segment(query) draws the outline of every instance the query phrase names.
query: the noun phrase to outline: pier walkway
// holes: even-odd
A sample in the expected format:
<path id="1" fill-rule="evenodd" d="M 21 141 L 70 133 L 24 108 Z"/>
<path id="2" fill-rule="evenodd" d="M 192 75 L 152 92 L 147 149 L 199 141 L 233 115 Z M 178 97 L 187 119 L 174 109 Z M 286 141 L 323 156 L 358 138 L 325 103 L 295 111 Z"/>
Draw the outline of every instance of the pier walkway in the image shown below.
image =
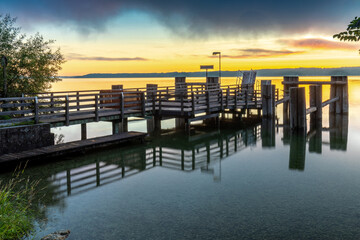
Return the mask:
<path id="1" fill-rule="evenodd" d="M 174 87 L 158 87 L 153 84 L 148 84 L 147 88 L 129 89 L 121 89 L 86 91 L 53 92 L 45 93 L 40 93 L 35 96 L 27 96 L 11 98 L 0 98 L 0 125 L 2 125 L 32 121 L 35 123 L 49 123 L 52 127 L 65 126 L 84 123 L 102 121 L 121 121 L 130 117 L 140 117 L 147 118 L 156 116 L 161 119 L 166 118 L 181 118 L 190 122 L 208 118 L 223 112 L 240 112 L 250 109 L 262 110 L 261 94 L 260 90 L 249 90 L 238 85 L 225 86 L 221 87 L 217 84 L 199 83 L 185 83 L 178 84 Z"/>

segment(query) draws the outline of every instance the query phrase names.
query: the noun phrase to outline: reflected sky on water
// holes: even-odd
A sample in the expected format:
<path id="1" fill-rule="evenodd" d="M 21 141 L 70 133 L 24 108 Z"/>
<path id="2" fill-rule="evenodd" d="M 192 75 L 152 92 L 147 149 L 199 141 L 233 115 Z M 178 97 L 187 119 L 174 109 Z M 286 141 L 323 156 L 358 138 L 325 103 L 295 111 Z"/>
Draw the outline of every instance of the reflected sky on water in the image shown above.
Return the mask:
<path id="1" fill-rule="evenodd" d="M 359 146 L 360 134 L 358 117 L 360 98 L 352 93 L 355 89 L 360 90 L 360 84 L 351 81 L 350 89 L 350 116 L 329 116 L 325 108 L 322 126 L 313 128 L 309 127 L 306 134 L 293 134 L 282 122 L 280 109 L 279 120 L 253 121 L 251 125 L 246 127 L 230 122 L 223 122 L 221 130 L 201 125 L 194 127 L 189 137 L 180 132 L 167 131 L 160 136 L 154 136 L 143 145 L 131 145 L 99 151 L 45 165 L 29 167 L 25 173 L 33 179 L 41 179 L 41 187 L 45 187 L 46 196 L 41 200 L 48 207 L 44 211 L 47 221 L 42 221 L 36 236 L 41 236 L 60 229 L 71 229 L 70 239 L 342 239 L 356 239 L 360 237 L 360 150 Z M 131 122 L 129 128 L 145 129 L 147 124 L 143 121 Z M 168 121 L 162 125 L 170 129 L 174 122 Z"/>

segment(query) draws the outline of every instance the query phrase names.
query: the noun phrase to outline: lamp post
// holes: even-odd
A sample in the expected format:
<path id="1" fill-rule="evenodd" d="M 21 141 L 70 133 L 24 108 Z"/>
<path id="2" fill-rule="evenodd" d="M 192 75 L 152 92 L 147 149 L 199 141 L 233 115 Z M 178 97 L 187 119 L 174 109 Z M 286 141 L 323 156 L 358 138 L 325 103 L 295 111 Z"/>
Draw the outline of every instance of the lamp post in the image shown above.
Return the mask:
<path id="1" fill-rule="evenodd" d="M 213 55 L 219 55 L 219 82 L 221 86 L 221 52 L 213 52 Z"/>
<path id="2" fill-rule="evenodd" d="M 6 68 L 8 61 L 6 57 L 7 56 L 2 55 L 1 58 L 1 65 L 3 69 L 3 96 L 5 99 L 7 96 L 7 87 L 6 72 Z"/>

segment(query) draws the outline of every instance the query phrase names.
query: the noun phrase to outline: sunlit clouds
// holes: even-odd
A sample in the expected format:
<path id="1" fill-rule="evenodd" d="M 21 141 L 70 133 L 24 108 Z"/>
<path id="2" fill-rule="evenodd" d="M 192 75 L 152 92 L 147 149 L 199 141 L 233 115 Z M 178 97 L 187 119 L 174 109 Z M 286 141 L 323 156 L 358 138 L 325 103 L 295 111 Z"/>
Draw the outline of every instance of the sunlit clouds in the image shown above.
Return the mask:
<path id="1" fill-rule="evenodd" d="M 54 47 L 60 47 L 67 60 L 60 74 L 64 76 L 81 75 L 89 73 L 130 73 L 188 71 L 199 71 L 199 66 L 204 64 L 217 65 L 217 57 L 212 56 L 212 51 L 222 51 L 222 70 L 274 68 L 327 67 L 360 66 L 360 58 L 358 51 L 360 44 L 340 42 L 332 39 L 332 35 L 345 29 L 349 21 L 354 18 L 360 8 L 360 1 L 345 0 L 340 3 L 336 0 L 272 1 L 262 0 L 246 1 L 236 0 L 218 1 L 162 0 L 154 1 L 136 0 L 72 1 L 68 0 L 56 1 L 34 0 L 13 0 L 0 3 L 0 14 L 8 13 L 17 18 L 24 31 L 31 35 L 38 32 L 46 38 L 56 40 Z"/>

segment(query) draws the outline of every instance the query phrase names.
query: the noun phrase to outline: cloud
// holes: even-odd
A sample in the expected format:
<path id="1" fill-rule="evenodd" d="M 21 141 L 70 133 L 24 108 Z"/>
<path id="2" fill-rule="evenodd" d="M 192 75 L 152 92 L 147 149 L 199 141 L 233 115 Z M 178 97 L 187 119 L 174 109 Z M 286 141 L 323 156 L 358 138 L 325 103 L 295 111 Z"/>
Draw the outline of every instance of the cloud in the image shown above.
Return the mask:
<path id="1" fill-rule="evenodd" d="M 308 39 L 292 40 L 286 39 L 288 40 L 279 40 L 279 43 L 284 44 L 288 46 L 293 47 L 304 49 L 311 49 L 316 50 L 314 49 L 325 50 L 356 50 L 357 46 L 354 44 L 342 42 L 330 41 L 329 40 L 313 38 L 314 39 Z"/>
<path id="2" fill-rule="evenodd" d="M 223 58 L 237 59 L 250 58 L 260 58 L 275 57 L 289 55 L 298 54 L 303 53 L 303 51 L 299 51 L 281 50 L 273 50 L 257 48 L 250 48 L 246 49 L 233 49 L 238 52 L 237 54 L 233 55 L 222 55 Z M 213 57 L 215 56 L 210 56 Z"/>
<path id="3" fill-rule="evenodd" d="M 190 37 L 204 37 L 214 35 L 222 36 L 230 34 L 234 35 L 245 34 L 258 34 L 279 32 L 294 33 L 306 32 L 310 29 L 317 31 L 332 33 L 336 29 L 335 33 L 345 28 L 347 23 L 356 15 L 360 5 L 360 0 L 304 0 L 300 1 L 278 0 L 271 1 L 267 0 L 226 0 L 222 1 L 214 0 L 127 0 L 76 0 L 59 0 L 55 1 L 43 0 L 12 0 L 1 3 L 2 12 L 9 12 L 33 21 L 40 21 L 75 24 L 82 32 L 103 30 L 108 20 L 130 10 L 141 11 L 149 13 L 174 32 L 181 36 Z M 350 19 L 344 19 L 345 13 Z"/>
<path id="4" fill-rule="evenodd" d="M 126 57 L 120 57 L 116 58 L 108 57 L 100 57 L 98 56 L 94 57 L 90 57 L 79 54 L 76 54 L 75 53 L 67 55 L 66 59 L 69 60 L 80 60 L 99 61 L 147 61 L 150 60 L 145 58 L 139 57 L 130 58 Z"/>

